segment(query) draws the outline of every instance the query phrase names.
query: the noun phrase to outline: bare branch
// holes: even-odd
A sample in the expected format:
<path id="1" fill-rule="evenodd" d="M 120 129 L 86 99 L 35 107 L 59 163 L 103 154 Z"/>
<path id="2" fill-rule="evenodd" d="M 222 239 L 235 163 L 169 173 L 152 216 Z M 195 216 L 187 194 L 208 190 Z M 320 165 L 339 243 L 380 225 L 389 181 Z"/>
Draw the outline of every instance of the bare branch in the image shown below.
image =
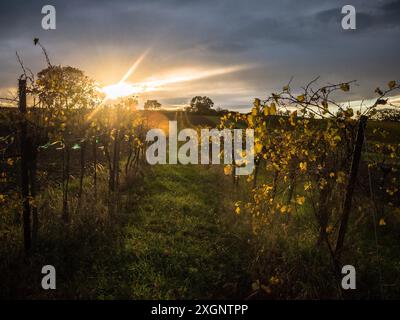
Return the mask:
<path id="1" fill-rule="evenodd" d="M 46 60 L 47 63 L 49 67 L 53 67 L 50 61 L 47 51 L 43 45 L 41 44 L 38 38 L 35 38 L 34 41 L 35 45 L 39 45 L 43 52 L 45 56 Z"/>

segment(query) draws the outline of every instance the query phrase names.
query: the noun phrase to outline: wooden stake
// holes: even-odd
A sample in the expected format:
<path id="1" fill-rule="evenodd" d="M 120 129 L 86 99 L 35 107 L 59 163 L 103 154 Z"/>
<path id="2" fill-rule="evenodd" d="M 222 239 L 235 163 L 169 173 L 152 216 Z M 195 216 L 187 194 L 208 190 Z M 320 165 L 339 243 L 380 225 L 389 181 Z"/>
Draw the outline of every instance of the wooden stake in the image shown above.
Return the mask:
<path id="1" fill-rule="evenodd" d="M 26 103 L 26 79 L 19 79 L 19 110 L 21 115 L 20 130 L 21 171 L 21 192 L 23 204 L 23 224 L 24 246 L 25 252 L 28 257 L 31 250 L 31 219 L 30 214 L 29 191 L 29 167 L 28 150 L 29 146 L 27 140 L 27 129 L 26 114 L 27 110 Z"/>
<path id="2" fill-rule="evenodd" d="M 339 232 L 335 250 L 335 256 L 337 260 L 341 260 L 340 259 L 341 252 L 343 248 L 345 236 L 351 209 L 352 199 L 354 191 L 357 175 L 358 170 L 361 157 L 362 147 L 364 139 L 364 134 L 366 123 L 369 118 L 365 116 L 361 116 L 358 127 L 352 162 L 350 170 L 350 174 L 348 184 L 346 190 L 345 198 L 342 217 Z"/>

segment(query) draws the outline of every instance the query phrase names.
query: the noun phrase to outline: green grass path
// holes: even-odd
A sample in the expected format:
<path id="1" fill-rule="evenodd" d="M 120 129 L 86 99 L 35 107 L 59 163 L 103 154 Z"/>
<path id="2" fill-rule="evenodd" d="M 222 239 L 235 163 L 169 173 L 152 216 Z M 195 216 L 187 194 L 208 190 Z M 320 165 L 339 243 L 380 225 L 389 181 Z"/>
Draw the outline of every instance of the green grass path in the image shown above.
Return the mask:
<path id="1" fill-rule="evenodd" d="M 246 242 L 235 226 L 233 212 L 224 212 L 223 193 L 220 176 L 213 171 L 201 166 L 164 165 L 152 167 L 143 184 L 143 194 L 134 210 L 126 212 L 128 222 L 122 231 L 120 252 L 116 253 L 111 279 L 109 273 L 104 275 L 104 295 L 99 298 L 162 299 L 240 298 L 247 287 L 246 276 L 248 248 Z"/>

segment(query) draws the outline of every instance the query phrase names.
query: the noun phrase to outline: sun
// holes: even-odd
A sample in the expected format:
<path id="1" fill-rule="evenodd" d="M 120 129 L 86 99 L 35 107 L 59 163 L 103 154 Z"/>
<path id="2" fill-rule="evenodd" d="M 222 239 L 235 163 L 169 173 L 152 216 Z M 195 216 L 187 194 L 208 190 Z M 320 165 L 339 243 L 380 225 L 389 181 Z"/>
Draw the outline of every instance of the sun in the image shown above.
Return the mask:
<path id="1" fill-rule="evenodd" d="M 147 92 L 161 90 L 167 86 L 172 84 L 192 81 L 225 74 L 241 70 L 245 68 L 244 66 L 234 66 L 232 67 L 219 68 L 211 70 L 207 70 L 194 68 L 179 71 L 160 78 L 153 78 L 143 82 L 131 83 L 125 82 L 126 74 L 119 83 L 106 86 L 101 89 L 106 96 L 106 99 L 112 100 L 128 96 L 137 95 Z M 128 72 L 130 75 L 132 68 Z"/>
<path id="2" fill-rule="evenodd" d="M 114 84 L 107 86 L 103 87 L 102 90 L 106 95 L 107 99 L 116 99 L 132 95 L 137 95 L 141 90 L 138 88 L 130 84 L 123 82 L 119 82 L 121 83 Z"/>

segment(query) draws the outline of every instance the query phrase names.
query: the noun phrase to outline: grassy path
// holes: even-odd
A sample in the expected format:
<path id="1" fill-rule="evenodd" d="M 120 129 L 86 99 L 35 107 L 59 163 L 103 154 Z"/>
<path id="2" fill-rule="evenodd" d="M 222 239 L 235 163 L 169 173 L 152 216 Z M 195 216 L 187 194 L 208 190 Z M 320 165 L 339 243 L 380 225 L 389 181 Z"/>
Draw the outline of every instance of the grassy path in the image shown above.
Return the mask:
<path id="1" fill-rule="evenodd" d="M 44 292 L 34 290 L 27 295 L 45 298 L 124 299 L 183 299 L 242 298 L 248 295 L 251 282 L 248 273 L 251 250 L 248 241 L 248 234 L 243 225 L 237 222 L 233 211 L 229 188 L 232 184 L 214 167 L 187 165 L 161 165 L 149 167 L 142 182 L 132 181 L 124 186 L 120 195 L 119 208 L 113 216 L 109 216 L 108 208 L 100 206 L 107 218 L 101 224 L 91 221 L 87 223 L 83 220 L 67 234 L 57 232 L 60 238 L 45 244 L 52 249 L 42 257 L 38 257 L 38 266 L 49 260 L 57 267 L 60 292 Z M 178 123 L 178 128 L 191 127 L 189 119 L 181 112 L 176 112 L 174 116 Z M 33 288 L 38 281 L 37 277 L 30 280 Z M 27 268 L 26 274 L 38 274 Z M 22 295 L 17 291 L 16 296 Z"/>
<path id="2" fill-rule="evenodd" d="M 113 282 L 114 292 L 109 292 L 104 298 L 158 299 L 223 298 L 239 298 L 247 287 L 246 276 L 248 247 L 246 249 L 246 242 L 232 223 L 232 213 L 223 212 L 222 192 L 217 174 L 201 166 L 154 166 L 151 173 L 146 176 L 143 187 L 144 193 L 135 212 L 127 212 L 128 222 L 123 232 L 122 247 L 115 264 Z"/>

